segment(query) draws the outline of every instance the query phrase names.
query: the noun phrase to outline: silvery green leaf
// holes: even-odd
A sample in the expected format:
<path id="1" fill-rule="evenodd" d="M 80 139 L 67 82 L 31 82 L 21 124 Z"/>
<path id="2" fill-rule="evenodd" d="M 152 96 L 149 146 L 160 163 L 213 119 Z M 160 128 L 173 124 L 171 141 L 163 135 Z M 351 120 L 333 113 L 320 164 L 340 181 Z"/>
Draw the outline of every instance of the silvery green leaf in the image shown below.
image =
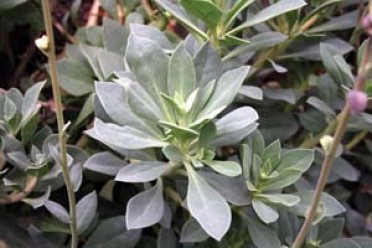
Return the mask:
<path id="1" fill-rule="evenodd" d="M 104 79 L 108 79 L 113 73 L 119 71 L 123 71 L 125 70 L 124 59 L 121 55 L 108 51 L 105 50 L 101 50 L 98 57 L 97 58 L 98 64 L 100 67 Z"/>
<path id="2" fill-rule="evenodd" d="M 192 129 L 171 123 L 162 121 L 160 121 L 159 124 L 160 125 L 170 130 L 171 130 L 172 135 L 173 135 L 178 139 L 181 141 L 183 141 L 195 138 L 199 136 L 199 132 L 196 131 Z"/>
<path id="3" fill-rule="evenodd" d="M 11 99 L 6 96 L 5 99 L 3 107 L 3 114 L 4 120 L 7 122 L 9 122 L 13 119 L 16 114 L 17 110 L 17 106 L 15 104 Z"/>
<path id="4" fill-rule="evenodd" d="M 303 93 L 294 89 L 278 89 L 264 88 L 263 91 L 264 97 L 275 100 L 278 100 L 287 102 L 291 104 L 295 104 L 303 94 Z"/>
<path id="5" fill-rule="evenodd" d="M 277 63 L 274 60 L 270 59 L 269 60 L 269 61 L 274 70 L 278 73 L 284 73 L 288 72 L 288 69 Z"/>
<path id="6" fill-rule="evenodd" d="M 100 66 L 98 62 L 98 60 L 100 53 L 104 49 L 98 46 L 93 46 L 87 45 L 83 43 L 80 43 L 79 46 L 83 54 L 88 62 L 94 73 L 94 75 L 99 81 L 103 81 L 105 78 L 103 74 Z"/>
<path id="7" fill-rule="evenodd" d="M 198 115 L 198 119 L 208 115 L 213 112 L 215 116 L 210 116 L 211 119 L 216 116 L 219 112 L 214 112 L 215 110 L 220 109 L 220 113 L 223 109 L 223 108 L 230 104 L 234 99 L 240 88 L 250 69 L 250 66 L 243 66 L 226 72 L 221 76 L 221 77 L 216 84 L 214 91 L 211 96 L 206 105 Z"/>
<path id="8" fill-rule="evenodd" d="M 312 28 L 307 31 L 309 33 L 320 33 L 346 29 L 353 28 L 357 25 L 358 19 L 358 11 L 356 10 L 345 14 L 332 18 L 328 21 Z"/>
<path id="9" fill-rule="evenodd" d="M 163 184 L 160 178 L 156 185 L 150 189 L 146 191 L 140 193 L 130 199 L 127 205 L 126 212 L 126 225 L 128 230 L 142 228 L 146 227 L 151 226 L 160 221 L 163 215 L 164 209 L 163 188 Z"/>
<path id="10" fill-rule="evenodd" d="M 233 132 L 236 130 L 242 129 L 252 124 L 257 121 L 259 117 L 257 113 L 253 108 L 249 107 L 242 107 L 237 109 L 236 109 L 229 113 L 225 115 L 220 119 L 216 121 L 217 133 L 217 137 L 222 135 L 226 133 Z"/>
<path id="11" fill-rule="evenodd" d="M 320 52 L 323 63 L 327 71 L 338 85 L 344 85 L 348 87 L 351 87 L 353 83 L 353 77 L 349 67 L 342 57 L 338 50 L 332 46 L 327 44 L 321 43 L 320 46 Z"/>
<path id="12" fill-rule="evenodd" d="M 118 83 L 103 83 L 97 82 L 95 85 L 96 93 L 98 97 L 99 102 L 102 106 L 104 110 L 113 121 L 121 125 L 130 125 L 149 133 L 156 133 L 156 130 L 152 127 L 146 122 L 133 113 L 128 104 L 128 96 L 125 90 L 124 86 Z"/>
<path id="13" fill-rule="evenodd" d="M 210 145 L 216 147 L 222 146 L 231 145 L 235 144 L 239 142 L 252 132 L 257 129 L 258 125 L 258 123 L 254 123 L 252 124 L 247 126 L 242 128 L 243 129 L 229 131 L 218 136 L 210 142 Z"/>
<path id="14" fill-rule="evenodd" d="M 196 73 L 196 79 L 197 87 L 201 88 L 214 79 L 218 79 L 223 73 L 223 68 L 222 63 L 220 57 L 213 47 L 209 42 L 206 42 L 198 51 L 194 57 L 194 62 Z"/>
<path id="15" fill-rule="evenodd" d="M 159 232 L 159 235 L 157 241 L 157 247 L 160 248 L 177 248 L 178 244 L 178 241 L 175 235 L 173 230 L 168 228 L 161 228 Z"/>
<path id="16" fill-rule="evenodd" d="M 162 150 L 163 154 L 167 157 L 168 160 L 177 162 L 181 162 L 183 160 L 184 156 L 180 150 L 179 149 L 179 148 L 173 145 L 166 145 Z"/>
<path id="17" fill-rule="evenodd" d="M 72 165 L 70 169 L 70 175 L 71 181 L 73 188 L 74 192 L 77 192 L 79 189 L 82 183 L 83 177 L 82 167 L 81 167 L 80 163 L 75 163 L 77 164 Z"/>
<path id="18" fill-rule="evenodd" d="M 190 219 L 186 221 L 182 227 L 181 232 L 180 242 L 183 243 L 194 243 L 206 241 L 209 237 L 209 236 L 202 228 L 199 224 L 194 218 L 190 218 Z"/>
<path id="19" fill-rule="evenodd" d="M 261 157 L 264 164 L 263 170 L 267 173 L 270 173 L 276 166 L 279 163 L 281 155 L 281 147 L 280 140 L 276 139 L 278 140 L 276 140 L 267 146 L 263 153 Z M 265 164 L 269 164 L 269 168 L 265 169 Z"/>
<path id="20" fill-rule="evenodd" d="M 272 47 L 284 41 L 289 37 L 279 32 L 267 31 L 269 32 L 263 32 L 256 35 L 250 38 L 250 43 L 248 44 L 239 46 L 224 56 L 222 60 L 227 61 L 233 58 L 241 56 L 243 54 L 245 54 L 258 51 L 267 48 Z"/>
<path id="21" fill-rule="evenodd" d="M 323 113 L 328 115 L 335 116 L 336 114 L 334 110 L 330 108 L 327 104 L 320 99 L 316 97 L 312 96 L 313 97 L 309 97 L 306 102 Z"/>
<path id="22" fill-rule="evenodd" d="M 254 198 L 252 200 L 252 206 L 254 210 L 257 215 L 264 223 L 268 224 L 276 221 L 279 217 L 279 215 L 277 211 L 263 202 L 258 199 Z"/>
<path id="23" fill-rule="evenodd" d="M 129 35 L 129 29 L 123 27 L 120 23 L 109 18 L 103 18 L 103 25 L 104 43 L 104 47 L 109 51 L 122 55 L 124 55 Z"/>
<path id="24" fill-rule="evenodd" d="M 252 151 L 253 152 L 261 156 L 263 153 L 265 149 L 265 142 L 263 137 L 261 133 L 257 130 L 256 130 L 249 134 L 247 138 L 244 139 L 244 143 L 246 143 Z"/>
<path id="25" fill-rule="evenodd" d="M 297 196 L 289 194 L 281 194 L 265 193 L 263 194 L 259 194 L 258 197 L 262 198 L 271 203 L 289 207 L 291 207 L 299 203 L 300 202 L 300 198 Z"/>
<path id="26" fill-rule="evenodd" d="M 31 163 L 27 157 L 23 152 L 19 151 L 14 151 L 16 152 L 10 152 L 7 154 L 8 158 L 12 164 L 16 166 L 17 168 L 22 170 L 26 170 L 28 166 L 30 166 Z"/>
<path id="27" fill-rule="evenodd" d="M 56 202 L 48 200 L 49 201 L 46 201 L 44 205 L 49 212 L 59 220 L 62 222 L 67 224 L 70 223 L 70 217 L 67 211 L 63 206 Z"/>
<path id="28" fill-rule="evenodd" d="M 96 192 L 94 191 L 86 195 L 81 199 L 79 201 L 76 206 L 77 225 L 78 233 L 82 233 L 89 228 L 89 226 L 92 222 L 96 214 L 97 210 L 98 201 Z"/>
<path id="29" fill-rule="evenodd" d="M 132 33 L 129 37 L 125 58 L 131 71 L 136 77 L 138 81 L 158 105 L 158 106 L 162 106 L 162 101 L 159 93 L 168 93 L 167 81 L 169 58 L 162 50 L 160 46 L 154 41 L 147 38 L 139 37 Z"/>
<path id="30" fill-rule="evenodd" d="M 234 5 L 232 7 L 227 13 L 226 18 L 224 18 L 224 22 L 226 27 L 228 27 L 233 23 L 235 19 L 240 13 L 242 11 L 255 1 L 253 0 L 237 0 L 239 1 L 235 1 Z"/>
<path id="31" fill-rule="evenodd" d="M 50 196 L 51 192 L 51 188 L 52 187 L 48 186 L 46 192 L 45 190 L 44 194 L 39 197 L 35 198 L 25 198 L 21 200 L 29 205 L 30 205 L 35 209 L 45 205 L 45 204 L 48 200 Z"/>
<path id="32" fill-rule="evenodd" d="M 115 217 L 109 218 L 102 221 L 90 236 L 86 243 L 84 244 L 83 248 L 91 248 L 104 247 L 117 248 L 121 247 L 130 248 L 135 248 L 141 236 L 141 229 L 135 230 L 127 230 L 125 223 L 125 216 L 117 216 Z"/>
<path id="33" fill-rule="evenodd" d="M 166 201 L 164 201 L 164 212 L 162 217 L 159 223 L 163 228 L 171 228 L 172 224 L 173 212 L 172 212 L 173 210 L 172 209 Z"/>
<path id="34" fill-rule="evenodd" d="M 280 162 L 277 168 L 275 169 L 280 172 L 286 170 L 297 170 L 303 172 L 305 172 L 311 165 L 314 160 L 315 154 L 314 150 L 310 149 L 293 149 L 283 152 L 282 154 Z"/>
<path id="35" fill-rule="evenodd" d="M 199 36 L 205 38 L 203 39 L 208 39 L 208 36 L 192 22 L 188 16 L 185 12 L 179 5 L 175 3 L 170 0 L 156 0 L 156 3 L 160 5 L 163 8 L 168 11 L 174 16 L 176 17 L 178 21 L 194 32 Z"/>
<path id="36" fill-rule="evenodd" d="M 175 47 L 174 46 L 169 40 L 164 32 L 155 27 L 150 25 L 130 24 L 130 32 L 139 37 L 146 38 L 150 39 L 154 41 L 164 49 L 167 50 L 171 50 Z"/>
<path id="37" fill-rule="evenodd" d="M 212 30 L 216 28 L 219 22 L 223 15 L 223 13 L 221 9 L 212 1 L 198 0 L 181 0 L 180 2 L 187 12 L 201 20 L 205 22 L 208 27 Z"/>
<path id="38" fill-rule="evenodd" d="M 236 28 L 229 32 L 230 33 L 232 34 L 240 31 L 248 27 L 253 26 L 271 19 L 284 14 L 290 11 L 299 9 L 308 4 L 305 1 L 301 0 L 281 0 L 276 3 L 269 6 L 262 10 L 252 17 Z"/>
<path id="39" fill-rule="evenodd" d="M 44 81 L 45 82 L 40 82 L 36 84 L 34 84 L 31 88 L 27 90 L 24 96 L 22 104 L 22 111 L 21 109 L 22 115 L 22 125 L 25 125 L 26 123 L 35 113 L 38 110 L 37 103 L 40 93 L 46 82 Z"/>
<path id="40" fill-rule="evenodd" d="M 138 83 L 126 78 L 119 78 L 116 82 L 124 85 L 127 91 L 128 97 L 129 105 L 134 113 L 143 118 L 155 121 L 163 120 L 164 116 L 161 110 L 151 97 L 142 86 Z"/>
<path id="41" fill-rule="evenodd" d="M 372 238 L 366 237 L 354 237 L 352 238 L 341 238 L 334 240 L 331 241 L 321 245 L 320 248 L 367 248 L 371 247 L 372 243 Z"/>
<path id="42" fill-rule="evenodd" d="M 213 160 L 211 161 L 203 161 L 203 163 L 207 165 L 217 172 L 223 175 L 231 177 L 235 177 L 240 175 L 242 174 L 242 170 L 241 166 L 237 163 L 233 161 L 221 161 Z"/>
<path id="43" fill-rule="evenodd" d="M 190 165 L 186 165 L 187 167 L 188 179 L 189 180 L 187 193 L 187 205 L 189 210 L 191 214 L 198 222 L 207 233 L 212 237 L 217 240 L 221 240 L 226 233 L 230 226 L 231 222 L 231 211 L 229 206 L 222 196 L 209 185 Z"/>
<path id="44" fill-rule="evenodd" d="M 243 96 L 258 100 L 263 100 L 263 90 L 262 92 L 261 88 L 253 86 L 247 86 L 243 85 L 239 91 L 239 94 L 243 95 Z"/>
<path id="45" fill-rule="evenodd" d="M 321 198 L 319 209 L 320 212 L 322 217 L 332 217 L 340 214 L 346 211 L 345 207 L 340 203 L 333 197 L 327 193 L 323 192 Z M 298 195 L 301 199 L 300 202 L 296 205 L 288 209 L 292 212 L 304 217 L 310 205 L 314 192 L 315 191 L 299 191 L 301 192 L 293 193 L 293 195 Z M 317 218 L 315 222 L 319 222 L 321 219 Z"/>
<path id="46" fill-rule="evenodd" d="M 248 223 L 248 230 L 251 238 L 253 242 L 256 247 L 260 247 L 280 248 L 281 246 L 280 240 L 279 240 L 275 231 L 261 223 L 257 221 L 252 218 L 248 217 L 247 219 Z"/>
<path id="47" fill-rule="evenodd" d="M 321 240 L 323 244 L 330 241 L 338 238 L 341 237 L 343 230 L 345 222 L 345 218 L 339 217 L 341 218 L 337 218 L 327 219 L 319 223 L 317 227 L 317 240 Z"/>
<path id="48" fill-rule="evenodd" d="M 181 95 L 184 101 L 186 100 L 190 93 L 194 91 L 196 86 L 196 74 L 195 69 L 192 58 L 185 48 L 183 44 L 184 43 L 180 43 L 172 55 L 169 62 L 169 68 L 168 81 L 167 79 L 168 85 L 168 91 L 170 96 L 173 97 L 176 92 Z"/>
<path id="49" fill-rule="evenodd" d="M 58 83 L 65 91 L 74 96 L 82 96 L 87 94 L 93 92 L 94 88 L 94 83 L 93 85 L 95 75 L 91 69 L 89 64 L 86 64 L 78 60 L 71 58 L 66 59 L 62 59 L 57 62 L 58 78 Z M 71 82 L 75 82 L 72 84 Z"/>
<path id="50" fill-rule="evenodd" d="M 141 162 L 134 162 L 130 164 L 123 167 L 118 173 L 115 179 L 117 181 L 136 183 L 141 182 L 147 182 L 152 181 L 158 178 L 163 174 L 172 168 L 172 167 L 169 163 L 153 161 L 143 161 Z"/>
<path id="51" fill-rule="evenodd" d="M 21 110 L 22 108 L 23 96 L 21 92 L 16 88 L 10 88 L 6 94 L 6 98 L 7 97 L 12 100 L 12 102 L 16 105 L 17 109 Z M 0 105 L 4 105 L 2 104 L 0 104 Z"/>
<path id="52" fill-rule="evenodd" d="M 249 192 L 246 186 L 242 177 L 232 178 L 220 175 L 215 173 L 209 172 L 204 172 L 202 171 L 198 173 L 213 187 L 229 202 L 236 206 L 247 206 L 250 201 L 250 197 Z"/>
<path id="53" fill-rule="evenodd" d="M 84 164 L 84 168 L 100 173 L 111 176 L 115 176 L 119 171 L 127 163 L 123 160 L 119 159 L 115 156 L 108 152 L 103 152 L 92 155 Z"/>
<path id="54" fill-rule="evenodd" d="M 282 112 L 277 110 L 275 111 L 267 108 L 262 111 L 259 111 L 258 113 L 260 117 L 260 130 L 265 139 L 266 142 L 271 142 L 277 139 L 279 139 L 283 142 L 289 139 L 298 131 L 300 127 L 298 122 L 292 113 Z"/>
<path id="55" fill-rule="evenodd" d="M 94 126 L 95 127 L 85 132 L 89 135 L 93 134 L 93 137 L 96 138 L 108 146 L 112 145 L 113 146 L 131 150 L 134 149 L 141 149 L 153 147 L 162 147 L 167 144 L 153 136 L 149 134 L 135 128 L 128 126 L 120 126 L 110 123 L 105 123 L 99 120 L 100 119 L 95 119 Z"/>

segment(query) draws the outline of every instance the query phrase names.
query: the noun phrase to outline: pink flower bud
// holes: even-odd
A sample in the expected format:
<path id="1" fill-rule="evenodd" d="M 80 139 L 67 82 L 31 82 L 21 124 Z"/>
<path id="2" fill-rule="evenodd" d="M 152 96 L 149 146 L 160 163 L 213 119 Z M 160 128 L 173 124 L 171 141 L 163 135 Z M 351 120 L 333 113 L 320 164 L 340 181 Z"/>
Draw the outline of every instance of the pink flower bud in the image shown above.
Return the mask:
<path id="1" fill-rule="evenodd" d="M 358 114 L 364 112 L 365 108 L 366 109 L 368 101 L 368 98 L 365 92 L 354 90 L 352 90 L 348 92 L 347 97 L 348 100 L 350 105 L 351 111 L 354 114 Z"/>
<path id="2" fill-rule="evenodd" d="M 361 21 L 361 25 L 365 31 L 368 35 L 372 36 L 372 16 L 371 14 L 367 14 L 367 15 L 363 17 Z"/>

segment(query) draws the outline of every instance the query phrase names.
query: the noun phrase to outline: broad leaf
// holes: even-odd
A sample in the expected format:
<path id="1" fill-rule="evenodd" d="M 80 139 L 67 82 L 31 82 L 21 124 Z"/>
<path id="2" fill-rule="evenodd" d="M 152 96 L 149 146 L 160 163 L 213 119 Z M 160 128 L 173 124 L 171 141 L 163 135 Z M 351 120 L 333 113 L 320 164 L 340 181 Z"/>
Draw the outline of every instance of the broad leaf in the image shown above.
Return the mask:
<path id="1" fill-rule="evenodd" d="M 218 24 L 223 14 L 221 10 L 210 0 L 181 0 L 180 2 L 187 12 L 191 14 L 205 22 L 210 29 L 215 29 Z"/>
<path id="2" fill-rule="evenodd" d="M 160 221 L 163 215 L 164 209 L 163 186 L 161 178 L 154 187 L 146 191 L 140 193 L 130 199 L 127 205 L 126 212 L 126 219 L 125 219 L 128 230 L 135 229 L 143 228 L 151 226 Z"/>
<path id="3" fill-rule="evenodd" d="M 78 202 L 76 206 L 77 224 L 77 228 L 79 233 L 82 233 L 89 228 L 90 225 L 94 219 L 95 215 L 96 215 L 98 202 L 97 195 L 95 191 L 92 192 L 85 196 Z"/>
<path id="4" fill-rule="evenodd" d="M 182 42 L 176 49 L 172 55 L 170 59 L 168 79 L 168 86 L 169 94 L 172 98 L 176 92 L 182 96 L 184 101 L 185 101 L 190 94 L 196 87 L 196 74 L 195 69 L 192 58 L 186 50 Z"/>
<path id="5" fill-rule="evenodd" d="M 172 167 L 169 163 L 159 162 L 145 161 L 140 162 L 134 162 L 130 164 L 123 167 L 118 173 L 115 179 L 116 181 L 129 182 L 131 183 L 146 182 L 152 181 L 158 178 L 163 174 L 172 168 Z"/>
<path id="6" fill-rule="evenodd" d="M 207 165 L 217 172 L 223 175 L 231 177 L 235 177 L 240 175 L 242 174 L 242 170 L 241 166 L 237 163 L 233 161 L 218 161 L 214 160 L 212 161 L 203 161 L 203 163 Z"/>
<path id="7" fill-rule="evenodd" d="M 127 164 L 126 163 L 125 161 L 119 159 L 110 153 L 108 152 L 101 152 L 103 153 L 99 153 L 95 154 L 88 159 L 84 164 L 84 168 L 100 173 L 111 176 L 115 176 L 123 166 Z"/>
<path id="8" fill-rule="evenodd" d="M 246 28 L 269 20 L 276 17 L 284 14 L 290 11 L 297 10 L 308 4 L 305 1 L 301 0 L 281 0 L 276 3 L 269 6 L 258 13 L 254 16 L 250 18 L 245 22 L 241 25 L 229 32 L 229 34 L 231 33 L 232 34 L 242 30 Z"/>
<path id="9" fill-rule="evenodd" d="M 231 223 L 231 211 L 229 206 L 222 196 L 211 187 L 191 166 L 192 165 L 187 165 L 188 178 L 189 180 L 187 194 L 187 205 L 189 210 L 191 214 L 199 223 L 206 232 L 212 237 L 217 240 L 221 240 L 226 233 Z"/>

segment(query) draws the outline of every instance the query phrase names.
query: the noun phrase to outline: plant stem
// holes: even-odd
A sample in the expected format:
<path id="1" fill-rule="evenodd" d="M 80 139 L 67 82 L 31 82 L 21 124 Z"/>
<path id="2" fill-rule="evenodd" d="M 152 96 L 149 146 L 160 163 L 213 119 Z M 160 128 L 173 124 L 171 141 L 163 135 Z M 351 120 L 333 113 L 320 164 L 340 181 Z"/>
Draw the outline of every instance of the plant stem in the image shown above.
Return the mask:
<path id="1" fill-rule="evenodd" d="M 331 147 L 329 151 L 326 155 L 323 162 L 322 167 L 316 188 L 309 208 L 306 215 L 305 221 L 303 225 L 292 246 L 292 248 L 300 248 L 309 231 L 311 227 L 311 224 L 316 214 L 321 197 L 322 193 L 324 189 L 335 158 L 335 154 L 338 146 L 345 132 L 348 120 L 350 116 L 350 106 L 347 102 L 342 111 L 337 127 Z"/>
<path id="2" fill-rule="evenodd" d="M 368 133 L 368 131 L 362 131 L 360 132 L 355 136 L 354 137 L 346 146 L 346 149 L 349 150 L 350 150 L 355 147 L 358 143 L 364 139 L 364 138 Z"/>
<path id="3" fill-rule="evenodd" d="M 316 214 L 321 198 L 321 196 L 326 184 L 335 158 L 335 154 L 343 136 L 346 130 L 347 124 L 350 117 L 350 105 L 348 101 L 347 101 L 341 113 L 337 122 L 337 127 L 334 135 L 334 139 L 330 148 L 323 161 L 321 170 L 313 197 L 309 208 L 306 214 L 305 221 L 300 230 L 291 248 L 300 248 L 310 230 L 312 222 Z M 371 38 L 369 38 L 367 42 L 366 50 L 363 56 L 362 62 L 358 71 L 358 75 L 354 86 L 354 90 L 363 90 L 365 81 L 366 72 L 366 68 L 368 65 L 369 57 L 372 46 Z"/>
<path id="4" fill-rule="evenodd" d="M 78 241 L 77 223 L 76 214 L 76 202 L 75 195 L 73 189 L 68 166 L 67 161 L 67 149 L 65 132 L 64 127 L 63 107 L 61 97 L 60 91 L 57 80 L 57 73 L 56 62 L 55 47 L 53 31 L 53 25 L 49 0 L 42 0 L 42 4 L 44 20 L 46 29 L 46 33 L 48 38 L 48 47 L 47 51 L 52 89 L 56 108 L 56 112 L 58 129 L 59 139 L 59 143 L 61 155 L 61 162 L 62 172 L 67 191 L 68 198 L 70 219 L 71 241 L 71 248 L 76 248 Z"/>

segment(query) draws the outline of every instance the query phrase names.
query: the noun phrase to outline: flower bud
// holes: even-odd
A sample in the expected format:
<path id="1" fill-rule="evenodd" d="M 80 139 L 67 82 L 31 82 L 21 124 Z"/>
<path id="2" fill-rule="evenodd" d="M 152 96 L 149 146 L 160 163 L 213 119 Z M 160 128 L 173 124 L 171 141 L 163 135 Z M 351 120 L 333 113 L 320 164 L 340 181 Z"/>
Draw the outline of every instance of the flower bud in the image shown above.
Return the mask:
<path id="1" fill-rule="evenodd" d="M 367 14 L 367 15 L 363 17 L 361 21 L 361 25 L 365 31 L 368 35 L 372 36 L 372 14 Z"/>
<path id="2" fill-rule="evenodd" d="M 35 40 L 35 44 L 38 49 L 39 49 L 44 53 L 46 53 L 48 51 L 49 45 L 49 41 L 47 36 L 45 35 L 43 35 L 43 36 Z"/>
<path id="3" fill-rule="evenodd" d="M 368 100 L 366 93 L 356 90 L 352 90 L 348 92 L 347 96 L 347 100 L 348 100 L 350 105 L 351 111 L 354 114 L 358 114 L 364 112 L 367 106 Z"/>

